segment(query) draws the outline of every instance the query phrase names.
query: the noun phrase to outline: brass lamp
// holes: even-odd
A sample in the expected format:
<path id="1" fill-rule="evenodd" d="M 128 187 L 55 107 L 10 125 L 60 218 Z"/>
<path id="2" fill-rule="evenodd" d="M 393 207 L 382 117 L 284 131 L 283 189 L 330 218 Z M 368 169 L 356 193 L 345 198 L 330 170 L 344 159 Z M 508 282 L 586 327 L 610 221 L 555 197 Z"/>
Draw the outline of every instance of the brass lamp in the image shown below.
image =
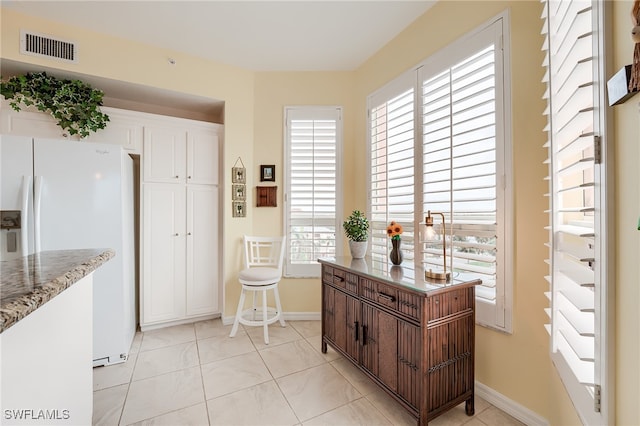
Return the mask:
<path id="1" fill-rule="evenodd" d="M 428 240 L 433 240 L 436 235 L 433 225 L 433 215 L 440 215 L 442 219 L 443 252 L 443 271 L 434 271 L 430 268 L 429 270 L 425 270 L 425 278 L 443 281 L 449 281 L 451 276 L 449 271 L 447 271 L 446 264 L 446 232 L 445 217 L 443 213 L 432 212 L 429 210 L 425 219 L 425 222 L 420 224 L 421 230 L 421 241 L 424 242 Z"/>

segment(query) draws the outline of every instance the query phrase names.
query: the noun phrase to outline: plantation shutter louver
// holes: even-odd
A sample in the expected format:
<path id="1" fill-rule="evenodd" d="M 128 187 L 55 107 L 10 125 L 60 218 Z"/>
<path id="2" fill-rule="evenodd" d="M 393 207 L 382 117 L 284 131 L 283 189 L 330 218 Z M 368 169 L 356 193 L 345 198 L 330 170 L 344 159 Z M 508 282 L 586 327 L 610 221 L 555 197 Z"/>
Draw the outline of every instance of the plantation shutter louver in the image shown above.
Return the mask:
<path id="1" fill-rule="evenodd" d="M 475 289 L 478 298 L 495 304 L 496 297 L 497 205 L 496 184 L 495 47 L 491 45 L 442 73 L 423 82 L 422 90 L 423 100 L 424 209 L 444 213 L 447 223 L 447 264 L 460 273 L 471 273 L 482 279 L 482 285 Z M 436 245 L 428 243 L 424 259 L 427 268 L 442 268 L 442 242 Z"/>
<path id="2" fill-rule="evenodd" d="M 286 113 L 287 178 L 286 183 L 286 213 L 287 251 L 285 271 L 286 276 L 320 276 L 320 269 L 316 259 L 322 257 L 333 257 L 337 255 L 336 234 L 338 230 L 338 218 L 341 214 L 338 208 L 338 189 L 339 151 L 341 136 L 341 110 L 337 108 L 287 108 Z"/>
<path id="3" fill-rule="evenodd" d="M 414 116 L 415 104 L 413 88 L 409 88 L 396 95 L 389 96 L 387 100 L 374 103 L 370 110 L 370 180 L 371 258 L 384 261 L 389 258 L 390 240 L 386 233 L 386 228 L 392 220 L 403 225 L 402 244 L 405 264 L 408 268 L 413 261 L 415 205 L 414 196 L 414 139 Z"/>
<path id="4" fill-rule="evenodd" d="M 599 257 L 601 208 L 599 201 L 600 182 L 597 158 L 600 150 L 595 148 L 599 141 L 601 108 L 598 91 L 601 79 L 599 72 L 597 9 L 591 1 L 543 1 L 544 43 L 547 91 L 544 96 L 548 103 L 546 111 L 548 122 L 546 129 L 549 139 L 544 146 L 548 151 L 550 198 L 549 256 L 550 275 L 546 277 L 550 285 L 549 293 L 550 308 L 546 311 L 551 322 L 546 326 L 551 336 L 551 350 L 552 358 L 584 424 L 604 424 L 599 416 L 600 364 L 598 348 L 605 343 L 600 340 L 602 307 Z"/>

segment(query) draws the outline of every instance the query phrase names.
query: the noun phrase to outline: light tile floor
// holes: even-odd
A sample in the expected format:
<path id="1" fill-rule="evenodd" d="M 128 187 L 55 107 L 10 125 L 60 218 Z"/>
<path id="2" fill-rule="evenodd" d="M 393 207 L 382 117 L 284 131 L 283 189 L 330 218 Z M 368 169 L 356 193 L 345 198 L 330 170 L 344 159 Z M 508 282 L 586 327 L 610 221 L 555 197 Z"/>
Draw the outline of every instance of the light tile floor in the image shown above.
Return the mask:
<path id="1" fill-rule="evenodd" d="M 415 425 L 416 421 L 397 403 L 360 371 L 331 349 L 324 355 L 320 349 L 320 321 L 289 321 L 285 329 L 274 323 L 270 328 L 270 344 L 265 346 L 261 327 L 240 328 L 235 338 L 229 338 L 230 326 L 224 326 L 219 319 L 177 326 L 136 334 L 128 362 L 94 369 L 94 425 L 168 425 L 172 426 L 205 425 Z M 434 426 L 523 425 L 517 420 L 476 396 L 476 415 L 467 417 L 462 404 L 429 423 Z"/>

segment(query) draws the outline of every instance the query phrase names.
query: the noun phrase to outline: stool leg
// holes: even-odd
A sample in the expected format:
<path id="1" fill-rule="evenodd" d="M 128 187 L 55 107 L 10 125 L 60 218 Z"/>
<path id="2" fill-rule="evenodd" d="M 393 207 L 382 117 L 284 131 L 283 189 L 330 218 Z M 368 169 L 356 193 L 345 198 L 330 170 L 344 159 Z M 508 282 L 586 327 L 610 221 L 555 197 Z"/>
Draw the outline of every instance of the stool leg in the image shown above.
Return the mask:
<path id="1" fill-rule="evenodd" d="M 241 294 L 237 310 L 236 315 L 232 329 L 230 335 L 230 337 L 234 337 L 236 335 L 239 323 L 240 318 L 242 314 L 245 298 L 245 292 L 244 287 L 241 292 Z"/>
<path id="2" fill-rule="evenodd" d="M 281 327 L 286 327 L 285 321 L 284 321 L 282 309 L 277 286 L 275 287 L 274 288 L 274 293 L 276 306 L 277 310 L 277 314 L 279 317 L 279 321 L 281 325 Z"/>
<path id="3" fill-rule="evenodd" d="M 264 338 L 265 344 L 269 345 L 268 329 L 268 325 L 267 320 L 268 322 L 267 300 L 267 291 L 263 289 L 262 294 L 262 300 L 263 318 L 263 322 Z"/>
<path id="4" fill-rule="evenodd" d="M 253 291 L 253 295 L 252 310 L 253 310 L 252 315 L 252 320 L 255 321 L 256 319 L 255 314 L 256 316 L 256 291 Z"/>

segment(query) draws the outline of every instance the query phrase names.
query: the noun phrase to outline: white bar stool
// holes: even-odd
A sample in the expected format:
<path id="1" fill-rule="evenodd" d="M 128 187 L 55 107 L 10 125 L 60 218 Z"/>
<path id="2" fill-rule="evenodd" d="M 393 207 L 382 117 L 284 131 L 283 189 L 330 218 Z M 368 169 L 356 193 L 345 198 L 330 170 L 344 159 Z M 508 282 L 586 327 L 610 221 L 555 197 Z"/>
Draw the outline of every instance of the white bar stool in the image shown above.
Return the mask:
<path id="1" fill-rule="evenodd" d="M 278 289 L 278 284 L 282 277 L 283 264 L 285 247 L 285 237 L 264 237 L 244 236 L 244 262 L 245 268 L 239 273 L 239 281 L 242 285 L 242 290 L 233 326 L 230 334 L 230 338 L 236 335 L 239 324 L 250 326 L 262 326 L 264 330 L 264 338 L 265 344 L 269 344 L 268 329 L 269 325 L 279 321 L 282 327 L 287 327 L 282 316 L 282 309 Z M 247 292 L 253 292 L 253 304 L 251 309 L 243 309 Z M 273 290 L 276 307 L 267 307 L 267 290 Z M 262 292 L 262 307 L 256 307 L 256 292 Z"/>

